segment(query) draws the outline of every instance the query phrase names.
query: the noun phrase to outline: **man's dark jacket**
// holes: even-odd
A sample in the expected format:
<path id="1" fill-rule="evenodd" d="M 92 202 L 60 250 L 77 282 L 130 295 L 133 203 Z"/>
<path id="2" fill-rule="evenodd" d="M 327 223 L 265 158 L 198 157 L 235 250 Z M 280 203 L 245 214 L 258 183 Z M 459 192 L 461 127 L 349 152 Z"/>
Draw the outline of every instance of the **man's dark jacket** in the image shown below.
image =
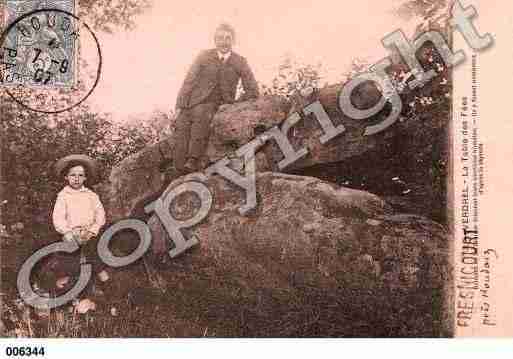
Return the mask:
<path id="1" fill-rule="evenodd" d="M 214 89 L 218 86 L 216 90 L 221 92 L 223 103 L 234 103 L 238 83 L 241 78 L 245 94 L 243 99 L 245 100 L 258 97 L 258 86 L 254 76 L 245 58 L 233 52 L 224 64 L 219 59 L 216 48 L 204 51 L 198 56 L 189 70 L 177 98 L 176 108 L 185 109 L 190 108 L 205 101 L 211 94 Z"/>

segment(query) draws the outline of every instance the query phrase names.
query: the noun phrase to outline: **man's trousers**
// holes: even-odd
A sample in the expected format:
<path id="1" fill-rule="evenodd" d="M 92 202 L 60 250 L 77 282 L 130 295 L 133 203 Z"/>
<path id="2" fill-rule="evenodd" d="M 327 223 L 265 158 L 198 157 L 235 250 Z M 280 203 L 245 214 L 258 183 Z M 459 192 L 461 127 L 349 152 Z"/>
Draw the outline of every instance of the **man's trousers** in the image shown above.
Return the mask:
<path id="1" fill-rule="evenodd" d="M 210 135 L 210 125 L 219 105 L 216 103 L 201 103 L 189 109 L 182 109 L 176 120 L 175 127 L 175 131 L 173 137 L 174 151 L 173 155 L 175 168 L 181 172 L 185 172 L 185 165 L 188 160 L 192 161 L 196 170 L 200 170 L 203 164 L 202 160 L 207 148 Z"/>

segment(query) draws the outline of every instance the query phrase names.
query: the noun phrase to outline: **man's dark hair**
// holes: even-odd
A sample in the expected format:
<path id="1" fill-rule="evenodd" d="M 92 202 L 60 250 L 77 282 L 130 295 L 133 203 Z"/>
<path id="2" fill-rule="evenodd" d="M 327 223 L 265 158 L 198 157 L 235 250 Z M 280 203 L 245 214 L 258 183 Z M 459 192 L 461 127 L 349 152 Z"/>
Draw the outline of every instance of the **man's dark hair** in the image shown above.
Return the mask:
<path id="1" fill-rule="evenodd" d="M 221 23 L 216 29 L 215 33 L 217 33 L 219 31 L 226 31 L 231 33 L 232 37 L 232 38 L 234 41 L 236 36 L 235 29 L 230 24 L 226 23 Z"/>

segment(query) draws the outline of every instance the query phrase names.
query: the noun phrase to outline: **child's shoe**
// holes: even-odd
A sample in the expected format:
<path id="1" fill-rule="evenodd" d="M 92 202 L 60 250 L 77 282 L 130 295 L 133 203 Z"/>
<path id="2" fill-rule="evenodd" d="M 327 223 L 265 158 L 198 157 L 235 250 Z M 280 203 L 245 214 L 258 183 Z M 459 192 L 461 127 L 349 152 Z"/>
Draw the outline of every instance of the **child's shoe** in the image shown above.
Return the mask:
<path id="1" fill-rule="evenodd" d="M 76 306 L 75 305 L 75 310 L 80 314 L 84 314 L 88 312 L 89 311 L 95 311 L 96 309 L 96 303 L 93 301 L 87 298 L 80 300 Z"/>

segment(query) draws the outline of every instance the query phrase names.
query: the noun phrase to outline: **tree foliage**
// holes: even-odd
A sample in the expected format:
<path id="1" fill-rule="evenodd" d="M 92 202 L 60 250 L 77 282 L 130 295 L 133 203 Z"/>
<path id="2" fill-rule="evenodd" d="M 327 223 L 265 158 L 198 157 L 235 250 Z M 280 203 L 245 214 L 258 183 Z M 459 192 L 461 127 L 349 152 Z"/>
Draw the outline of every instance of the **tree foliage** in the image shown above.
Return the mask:
<path id="1" fill-rule="evenodd" d="M 408 0 L 403 3 L 397 7 L 397 13 L 401 16 L 408 19 L 414 16 L 420 16 L 425 18 L 432 17 L 440 11 L 446 8 L 449 4 L 449 0 Z"/>
<path id="2" fill-rule="evenodd" d="M 153 124 L 142 126 L 133 124 L 121 125 L 112 122 L 107 114 L 95 112 L 86 103 L 60 114 L 50 115 L 34 112 L 13 102 L 3 91 L 0 97 L 1 139 L 0 199 L 2 222 L 8 228 L 21 228 L 20 224 L 24 223 L 26 228 L 31 228 L 39 223 L 48 224 L 50 210 L 57 192 L 63 185 L 62 179 L 56 179 L 51 169 L 56 160 L 68 154 L 81 153 L 89 155 L 98 160 L 105 172 L 122 159 L 146 146 L 158 137 Z M 152 0 L 78 0 L 78 15 L 97 31 L 129 30 L 134 28 L 136 16 L 149 8 Z M 78 91 L 71 93 L 61 90 L 55 90 L 44 92 L 26 88 L 18 91 L 11 89 L 25 103 L 29 103 L 34 108 L 46 108 L 50 101 L 58 103 L 60 109 L 75 103 Z M 82 61 L 81 67 L 87 70 L 88 64 Z M 82 79 L 82 88 L 87 79 Z M 162 114 L 158 123 L 163 121 Z"/>
<path id="3" fill-rule="evenodd" d="M 162 127 L 167 119 L 164 113 L 158 122 L 153 118 L 143 125 L 137 124 L 117 124 L 110 121 L 108 115 L 94 112 L 86 104 L 61 115 L 44 115 L 21 108 L 16 104 L 5 100 L 4 94 L 0 109 L 3 118 L 1 124 L 2 138 L 2 154 L 1 171 L 3 212 L 2 223 L 10 225 L 20 222 L 30 226 L 40 223 L 48 222 L 49 211 L 57 192 L 64 184 L 63 179 L 57 178 L 53 172 L 55 161 L 62 157 L 73 153 L 90 155 L 100 163 L 105 175 L 113 166 L 124 158 L 140 150 L 159 139 L 157 126 Z"/>
<path id="4" fill-rule="evenodd" d="M 263 95 L 274 95 L 279 96 L 287 100 L 293 100 L 296 96 L 307 97 L 320 88 L 320 84 L 322 77 L 322 64 L 305 64 L 295 60 L 292 56 L 287 56 L 279 66 L 278 71 L 276 75 L 271 82 L 271 84 L 260 84 Z"/>
<path id="5" fill-rule="evenodd" d="M 78 16 L 87 21 L 86 22 L 97 30 L 108 32 L 112 32 L 117 28 L 128 30 L 135 28 L 135 18 L 151 6 L 152 0 L 79 0 L 79 11 Z"/>

